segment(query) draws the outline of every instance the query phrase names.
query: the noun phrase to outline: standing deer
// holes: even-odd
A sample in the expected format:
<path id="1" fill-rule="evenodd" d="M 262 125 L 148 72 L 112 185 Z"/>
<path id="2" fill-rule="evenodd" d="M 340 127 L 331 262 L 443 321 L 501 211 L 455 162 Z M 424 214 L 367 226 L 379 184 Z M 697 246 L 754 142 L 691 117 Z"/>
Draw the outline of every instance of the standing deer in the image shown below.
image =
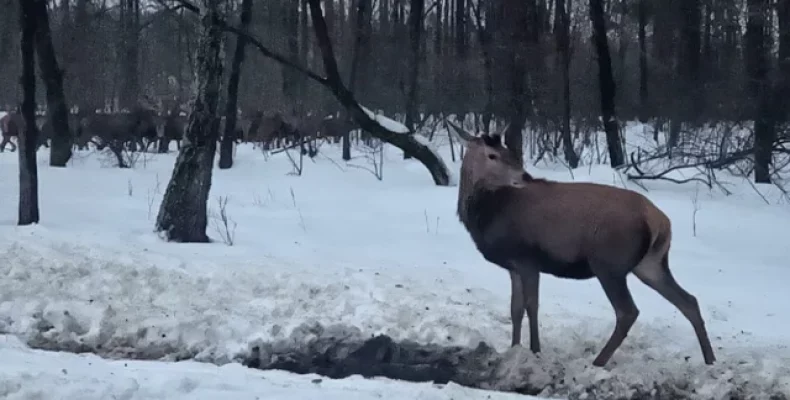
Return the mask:
<path id="1" fill-rule="evenodd" d="M 482 255 L 486 260 L 509 271 L 511 283 L 512 346 L 520 344 L 522 322 L 525 309 L 528 318 L 530 337 L 530 350 L 535 353 L 540 352 L 538 321 L 539 273 L 570 279 L 584 279 L 597 278 L 615 311 L 616 323 L 613 333 L 593 362 L 594 366 L 603 367 L 624 340 L 639 314 L 627 285 L 627 275 L 632 272 L 645 284 L 653 289 L 680 310 L 693 326 L 706 364 L 713 364 L 715 358 L 696 298 L 681 287 L 670 272 L 668 257 L 671 240 L 671 227 L 669 218 L 643 195 L 633 191 L 595 183 L 566 183 L 535 178 L 525 171 L 519 161 L 501 142 L 501 134 L 473 136 L 456 125 L 451 123 L 459 140 L 466 143 L 467 149 L 462 161 L 457 208 L 458 217 Z"/>
<path id="2" fill-rule="evenodd" d="M 7 145 L 11 147 L 11 152 L 16 151 L 17 145 L 12 142 L 10 138 L 17 138 L 20 130 L 24 129 L 25 125 L 21 113 L 15 111 L 11 111 L 0 118 L 0 135 L 2 140 L 0 142 L 0 152 L 3 152 L 6 146 Z"/>

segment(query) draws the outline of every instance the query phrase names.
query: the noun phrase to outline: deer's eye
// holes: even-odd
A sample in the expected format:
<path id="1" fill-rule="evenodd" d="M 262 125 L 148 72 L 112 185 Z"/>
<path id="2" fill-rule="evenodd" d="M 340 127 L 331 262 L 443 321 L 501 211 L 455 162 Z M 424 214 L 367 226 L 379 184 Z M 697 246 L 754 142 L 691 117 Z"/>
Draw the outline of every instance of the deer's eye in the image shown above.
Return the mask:
<path id="1" fill-rule="evenodd" d="M 488 157 L 489 159 L 494 160 L 498 157 L 494 154 L 489 154 Z"/>

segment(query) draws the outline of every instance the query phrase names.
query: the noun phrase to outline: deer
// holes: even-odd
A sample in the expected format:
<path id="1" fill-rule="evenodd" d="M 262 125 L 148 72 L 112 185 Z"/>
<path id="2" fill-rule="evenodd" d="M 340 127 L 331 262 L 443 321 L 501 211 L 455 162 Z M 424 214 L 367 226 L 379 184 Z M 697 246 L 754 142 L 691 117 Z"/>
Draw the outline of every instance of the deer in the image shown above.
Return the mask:
<path id="1" fill-rule="evenodd" d="M 509 271 L 511 284 L 510 314 L 512 325 L 511 346 L 520 345 L 522 324 L 525 311 L 528 319 L 531 352 L 539 353 L 541 349 L 538 328 L 539 280 L 541 274 L 575 280 L 597 279 L 614 310 L 616 321 L 613 333 L 592 363 L 596 367 L 604 367 L 624 340 L 639 314 L 627 284 L 627 275 L 632 272 L 638 279 L 676 307 L 692 325 L 697 337 L 705 364 L 712 365 L 716 360 L 696 298 L 677 283 L 669 268 L 669 253 L 672 236 L 671 224 L 668 216 L 646 197 L 635 191 L 607 185 L 584 182 L 560 182 L 534 177 L 524 169 L 521 160 L 502 144 L 502 134 L 507 128 L 498 133 L 475 136 L 450 121 L 451 131 L 467 148 L 461 163 L 457 205 L 457 216 L 485 260 Z"/>
<path id="2" fill-rule="evenodd" d="M 11 147 L 11 152 L 16 151 L 17 145 L 12 142 L 10 138 L 18 138 L 20 130 L 24 129 L 25 125 L 22 114 L 15 110 L 4 115 L 0 120 L 0 134 L 1 138 L 0 143 L 0 152 L 4 152 L 6 145 Z"/>

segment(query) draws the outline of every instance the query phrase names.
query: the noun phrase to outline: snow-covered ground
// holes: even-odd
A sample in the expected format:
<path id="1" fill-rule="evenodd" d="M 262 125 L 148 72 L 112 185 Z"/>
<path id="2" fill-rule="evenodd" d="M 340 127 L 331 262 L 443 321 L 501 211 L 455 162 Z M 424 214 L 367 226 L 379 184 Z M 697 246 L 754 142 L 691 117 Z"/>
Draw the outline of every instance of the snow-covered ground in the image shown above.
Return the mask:
<path id="1" fill-rule="evenodd" d="M 110 361 L 91 355 L 76 355 L 69 353 L 54 353 L 29 349 L 15 338 L 5 336 L 0 338 L 0 399 L 31 399 L 96 400 L 119 399 L 207 400 L 224 399 L 255 400 L 313 400 L 319 398 L 329 400 L 371 400 L 375 399 L 432 400 L 472 399 L 513 400 L 524 398 L 518 395 L 467 388 L 452 383 L 444 385 L 406 383 L 383 378 L 369 379 L 354 377 L 341 380 L 326 379 L 316 375 L 298 375 L 280 371 L 260 371 L 233 364 L 217 367 L 211 364 L 188 361 L 177 363 L 126 360 Z"/>
<path id="2" fill-rule="evenodd" d="M 8 335 L 0 341 L 0 395 L 34 398 L 225 398 L 309 398 L 347 391 L 360 398 L 508 398 L 491 393 L 476 397 L 471 389 L 353 378 L 313 383 L 315 377 L 249 370 L 234 364 L 221 367 L 193 362 L 109 361 L 89 356 L 33 351 L 21 345 L 98 352 L 109 357 L 187 359 L 223 364 L 247 358 L 253 345 L 305 343 L 325 331 L 365 337 L 380 333 L 427 344 L 475 346 L 482 340 L 505 352 L 510 342 L 508 274 L 483 260 L 455 216 L 456 187 L 436 187 L 425 169 L 414 160 L 403 160 L 400 151 L 387 148 L 382 182 L 362 168 L 346 167 L 335 148 L 325 145 L 315 162 L 305 160 L 303 176 L 294 176 L 285 153 L 267 158 L 249 146 L 239 146 L 233 169 L 215 170 L 209 207 L 218 212 L 218 196 L 228 196 L 227 214 L 234 222 L 234 245 L 164 243 L 152 231 L 161 198 L 172 170 L 175 154 L 144 156 L 133 170 L 108 168 L 108 157 L 87 152 L 76 154 L 68 169 L 48 168 L 48 151 L 39 152 L 40 226 L 15 227 L 18 186 L 17 153 L 0 153 L 0 332 Z M 733 178 L 729 196 L 690 184 L 647 181 L 648 196 L 672 218 L 674 231 L 670 265 L 681 285 L 698 297 L 719 362 L 705 367 L 691 325 L 670 304 L 632 277 L 629 282 L 641 314 L 630 335 L 604 370 L 590 364 L 614 327 L 614 314 L 597 281 L 565 281 L 546 276 L 542 279 L 540 318 L 543 352 L 539 358 L 522 349 L 511 349 L 505 357 L 511 364 L 498 373 L 512 381 L 528 379 L 547 387 L 543 394 L 618 393 L 630 398 L 634 391 L 669 385 L 691 397 L 716 398 L 735 393 L 758 396 L 780 393 L 790 397 L 790 296 L 786 289 L 790 276 L 790 209 L 773 187 L 758 187 L 772 204 L 767 205 L 748 183 Z M 573 170 L 573 179 L 640 188 L 621 179 L 604 165 Z M 567 169 L 528 165 L 533 174 L 559 180 L 572 179 Z M 459 164 L 451 164 L 447 147 L 439 149 L 455 173 Z M 218 240 L 221 235 L 211 226 L 210 235 Z"/>

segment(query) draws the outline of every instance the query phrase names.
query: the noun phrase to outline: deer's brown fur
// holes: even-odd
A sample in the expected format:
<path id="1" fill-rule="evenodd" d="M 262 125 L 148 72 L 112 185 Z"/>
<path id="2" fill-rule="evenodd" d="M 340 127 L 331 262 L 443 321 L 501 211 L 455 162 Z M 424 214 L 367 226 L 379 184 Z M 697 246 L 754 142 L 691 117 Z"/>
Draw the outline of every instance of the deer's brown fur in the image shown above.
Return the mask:
<path id="1" fill-rule="evenodd" d="M 474 137 L 456 127 L 459 140 L 466 141 L 467 149 L 462 161 L 457 214 L 479 251 L 486 260 L 508 270 L 511 278 L 511 317 L 513 325 L 512 345 L 520 344 L 522 319 L 526 310 L 530 333 L 530 350 L 540 352 L 537 316 L 540 272 L 561 278 L 578 279 L 598 278 L 616 313 L 616 325 L 612 335 L 592 364 L 604 366 L 625 338 L 639 313 L 627 286 L 627 275 L 633 272 L 639 279 L 677 307 L 694 327 L 706 364 L 712 364 L 715 359 L 696 298 L 680 287 L 669 270 L 668 257 L 671 240 L 671 226 L 669 218 L 646 197 L 634 191 L 592 183 L 566 183 L 534 178 L 525 172 L 521 164 L 501 142 L 501 135 Z"/>

